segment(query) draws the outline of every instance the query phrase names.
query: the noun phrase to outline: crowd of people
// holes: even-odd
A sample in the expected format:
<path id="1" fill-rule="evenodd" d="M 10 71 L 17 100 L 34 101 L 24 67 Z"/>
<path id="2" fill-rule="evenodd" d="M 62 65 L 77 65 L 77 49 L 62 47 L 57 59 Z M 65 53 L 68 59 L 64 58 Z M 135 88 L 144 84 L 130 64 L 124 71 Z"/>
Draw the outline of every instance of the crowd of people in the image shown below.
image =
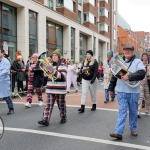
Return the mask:
<path id="1" fill-rule="evenodd" d="M 15 61 L 10 64 L 9 59 L 4 57 L 5 55 L 5 51 L 0 49 L 0 98 L 5 100 L 8 106 L 9 110 L 7 114 L 9 115 L 14 113 L 14 109 L 13 102 L 11 96 L 13 94 L 16 87 L 18 92 L 26 91 L 27 94 L 26 99 L 25 108 L 32 108 L 32 97 L 36 92 L 40 106 L 44 105 L 42 94 L 43 87 L 45 87 L 45 91 L 47 94 L 47 100 L 44 108 L 43 115 L 42 119 L 37 123 L 41 125 L 48 126 L 50 121 L 51 116 L 55 101 L 57 102 L 58 108 L 60 112 L 60 123 L 64 123 L 67 121 L 66 100 L 66 94 L 70 92 L 71 85 L 73 85 L 75 92 L 78 92 L 78 85 L 82 85 L 81 107 L 78 110 L 79 113 L 84 113 L 87 97 L 88 90 L 90 91 L 92 107 L 91 105 L 91 111 L 95 111 L 97 101 L 96 96 L 98 80 L 100 81 L 104 81 L 104 90 L 105 98 L 104 103 L 108 104 L 111 98 L 112 103 L 115 99 L 117 97 L 119 109 L 117 121 L 116 126 L 114 132 L 110 134 L 110 136 L 117 139 L 122 140 L 125 126 L 125 122 L 127 117 L 127 112 L 129 109 L 129 123 L 132 136 L 138 136 L 137 127 L 137 121 L 140 116 L 143 100 L 145 100 L 145 104 L 146 110 L 145 114 L 149 114 L 150 100 L 150 75 L 149 56 L 147 53 L 143 53 L 141 59 L 136 58 L 134 52 L 134 47 L 131 45 L 125 45 L 123 48 L 123 58 L 116 57 L 126 66 L 126 70 L 129 74 L 119 71 L 119 76 L 112 71 L 112 64 L 115 64 L 116 62 L 113 51 L 111 50 L 107 52 L 107 56 L 104 62 L 99 62 L 92 56 L 94 55 L 92 50 L 86 51 L 86 55 L 84 61 L 81 63 L 75 62 L 75 59 L 67 59 L 62 58 L 62 53 L 58 48 L 53 52 L 51 57 L 47 57 L 46 60 L 42 59 L 44 54 L 40 55 L 38 53 L 34 53 L 25 64 L 20 50 L 16 53 L 16 57 Z M 135 82 L 140 83 L 136 86 L 132 86 Z"/>

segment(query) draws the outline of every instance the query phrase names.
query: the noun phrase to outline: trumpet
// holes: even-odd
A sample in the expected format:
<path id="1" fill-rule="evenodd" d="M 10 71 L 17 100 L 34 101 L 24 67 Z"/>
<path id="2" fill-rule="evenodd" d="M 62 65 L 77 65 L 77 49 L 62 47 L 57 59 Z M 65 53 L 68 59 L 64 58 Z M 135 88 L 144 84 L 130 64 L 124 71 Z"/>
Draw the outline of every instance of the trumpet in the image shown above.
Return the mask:
<path id="1" fill-rule="evenodd" d="M 114 76 L 120 79 L 123 81 L 129 86 L 133 88 L 134 88 L 140 85 L 140 81 L 128 81 L 130 80 L 126 81 L 122 80 L 121 78 L 121 76 L 127 74 L 128 75 L 134 72 L 130 69 L 128 69 L 128 66 L 126 66 L 122 59 L 121 60 L 118 56 L 118 54 L 117 54 L 114 59 L 114 64 L 111 65 L 111 71 Z"/>

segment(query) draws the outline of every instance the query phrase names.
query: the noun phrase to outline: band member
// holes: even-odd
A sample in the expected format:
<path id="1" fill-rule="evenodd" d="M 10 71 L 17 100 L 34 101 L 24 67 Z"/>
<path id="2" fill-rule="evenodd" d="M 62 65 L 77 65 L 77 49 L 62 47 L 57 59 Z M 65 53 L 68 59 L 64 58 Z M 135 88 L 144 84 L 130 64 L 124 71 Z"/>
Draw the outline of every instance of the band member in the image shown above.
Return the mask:
<path id="1" fill-rule="evenodd" d="M 141 84 L 140 87 L 140 92 L 139 107 L 138 118 L 140 118 L 140 114 L 142 105 L 143 98 L 145 100 L 146 104 L 146 110 L 145 114 L 149 114 L 150 100 L 150 91 L 149 87 L 150 81 L 149 83 L 150 79 L 150 67 L 148 63 L 148 55 L 147 53 L 143 53 L 141 59 L 145 67 L 146 72 L 146 76 L 145 77 L 140 83 Z"/>
<path id="2" fill-rule="evenodd" d="M 86 58 L 83 63 L 81 70 L 82 70 L 82 91 L 81 104 L 81 108 L 80 108 L 77 110 L 81 113 L 83 113 L 85 109 L 85 105 L 88 91 L 89 88 L 90 90 L 90 92 L 92 104 L 91 112 L 92 111 L 96 110 L 96 90 L 97 82 L 96 78 L 98 74 L 98 64 L 97 60 L 93 58 L 93 52 L 92 50 L 88 50 L 86 53 Z"/>
<path id="3" fill-rule="evenodd" d="M 40 61 L 39 63 L 38 58 L 39 55 L 36 53 L 35 52 L 32 56 L 32 63 L 30 63 L 30 65 L 28 69 L 28 82 L 27 97 L 26 101 L 28 102 L 25 103 L 25 107 L 30 108 L 31 108 L 32 98 L 32 96 L 34 88 L 36 89 L 37 97 L 38 95 L 39 106 L 42 106 L 43 105 L 42 92 L 42 87 L 44 79 L 44 75 L 43 70 L 40 69 L 39 65 Z"/>
<path id="4" fill-rule="evenodd" d="M 123 47 L 123 51 L 124 55 L 123 58 L 124 64 L 129 68 L 127 69 L 133 72 L 129 74 L 124 74 L 121 78 L 120 80 L 118 77 L 118 79 L 114 76 L 112 76 L 109 87 L 110 95 L 112 95 L 116 85 L 117 96 L 119 108 L 118 116 L 116 125 L 114 133 L 111 133 L 110 136 L 119 140 L 122 140 L 123 136 L 122 135 L 124 131 L 126 118 L 127 118 L 127 112 L 129 109 L 129 122 L 131 133 L 132 136 L 136 136 L 138 135 L 137 128 L 137 120 L 138 106 L 138 102 L 140 95 L 140 84 L 135 87 L 132 87 L 130 86 L 125 82 L 130 81 L 137 81 L 142 80 L 145 76 L 145 68 L 141 60 L 136 58 L 135 59 L 134 51 L 134 47 L 130 45 L 126 45 Z"/>
<path id="5" fill-rule="evenodd" d="M 1 84 L 0 89 L 0 98 L 6 101 L 6 102 L 8 106 L 9 111 L 8 111 L 7 115 L 13 114 L 14 113 L 14 109 L 12 100 L 10 94 L 11 96 L 10 83 L 10 63 L 7 58 L 4 57 L 4 50 L 0 50 L 0 86 Z"/>
<path id="6" fill-rule="evenodd" d="M 64 65 L 64 60 L 62 61 L 60 57 L 62 55 L 60 50 L 58 49 L 54 51 L 52 57 L 52 66 L 49 66 L 49 70 L 48 70 L 51 74 L 51 75 L 48 79 L 47 86 L 46 84 L 47 101 L 44 109 L 43 116 L 41 121 L 38 121 L 38 124 L 45 126 L 48 126 L 51 116 L 55 101 L 56 101 L 60 112 L 60 116 L 61 120 L 60 123 L 65 123 L 66 121 L 66 102 L 65 97 L 67 92 L 66 88 L 67 88 L 66 78 L 67 74 L 67 67 L 65 63 Z"/>
<path id="7" fill-rule="evenodd" d="M 71 84 L 73 84 L 75 91 L 76 92 L 78 92 L 77 79 L 77 73 L 79 72 L 76 64 L 74 64 L 74 60 L 72 59 L 71 59 L 68 65 L 67 74 L 67 93 L 69 93 Z"/>
<path id="8" fill-rule="evenodd" d="M 112 59 L 113 55 L 113 52 L 112 51 L 108 51 L 107 53 L 107 57 L 103 64 L 104 72 L 104 83 L 105 95 L 105 99 L 104 103 L 108 103 L 109 101 L 109 92 L 108 88 L 110 81 L 112 72 L 111 74 L 111 64 L 113 63 Z M 111 97 L 111 101 L 114 101 L 115 97 L 115 91 Z"/>

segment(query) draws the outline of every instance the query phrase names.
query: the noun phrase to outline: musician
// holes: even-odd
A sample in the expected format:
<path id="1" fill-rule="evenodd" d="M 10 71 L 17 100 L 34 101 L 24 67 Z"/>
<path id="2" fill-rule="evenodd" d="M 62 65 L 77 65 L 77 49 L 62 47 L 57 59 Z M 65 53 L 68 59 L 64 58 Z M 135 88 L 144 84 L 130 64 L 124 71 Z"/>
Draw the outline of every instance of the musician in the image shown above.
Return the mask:
<path id="1" fill-rule="evenodd" d="M 60 112 L 60 116 L 61 120 L 60 123 L 62 124 L 66 122 L 66 102 L 65 98 L 67 91 L 67 85 L 66 81 L 67 71 L 67 67 L 65 63 L 64 65 L 64 60 L 61 60 L 61 55 L 62 55 L 60 50 L 58 49 L 57 49 L 53 52 L 52 57 L 52 64 L 51 69 L 47 70 L 53 75 L 48 78 L 47 86 L 46 84 L 47 101 L 44 109 L 43 116 L 41 121 L 38 121 L 38 124 L 45 126 L 48 126 L 51 116 L 55 101 L 56 101 Z"/>
<path id="2" fill-rule="evenodd" d="M 32 63 L 30 63 L 30 65 L 28 69 L 28 83 L 27 96 L 26 100 L 25 107 L 30 108 L 31 108 L 32 98 L 32 96 L 34 88 L 36 89 L 37 97 L 38 95 L 39 106 L 42 106 L 43 105 L 42 92 L 42 87 L 44 79 L 44 75 L 43 70 L 40 69 L 39 65 L 40 61 L 39 63 L 38 58 L 39 57 L 38 53 L 34 53 L 32 56 Z"/>
<path id="3" fill-rule="evenodd" d="M 107 57 L 103 64 L 104 72 L 104 83 L 105 95 L 105 99 L 104 103 L 108 103 L 109 101 L 109 92 L 108 87 L 110 82 L 111 76 L 111 65 L 113 62 L 113 58 L 112 60 L 113 54 L 113 52 L 112 51 L 108 51 L 107 53 Z M 115 97 L 115 90 L 113 94 L 111 97 L 111 101 L 114 101 Z"/>
<path id="4" fill-rule="evenodd" d="M 137 81 L 142 80 L 145 76 L 145 68 L 141 60 L 136 58 L 135 59 L 134 51 L 134 47 L 131 45 L 125 45 L 123 48 L 123 52 L 124 54 L 123 59 L 124 63 L 128 68 L 128 70 L 132 70 L 133 73 L 123 75 L 120 80 L 118 77 L 118 79 L 114 76 L 112 76 L 109 87 L 110 95 L 112 95 L 114 91 L 114 90 L 116 86 L 117 96 L 119 108 L 118 116 L 116 126 L 114 131 L 115 132 L 110 134 L 111 137 L 116 138 L 119 140 L 122 140 L 123 136 L 122 135 L 124 131 L 126 118 L 127 118 L 127 112 L 129 109 L 129 123 L 132 137 L 133 136 L 138 136 L 137 127 L 137 118 L 138 106 L 138 102 L 140 95 L 140 84 L 136 87 L 131 87 L 127 84 L 125 82 L 129 80 L 130 81 Z"/>
<path id="5" fill-rule="evenodd" d="M 143 98 L 145 100 L 146 106 L 146 111 L 145 113 L 146 115 L 149 114 L 150 100 L 150 91 L 149 87 L 150 81 L 150 67 L 148 61 L 148 55 L 147 53 L 143 53 L 141 59 L 145 67 L 146 72 L 146 76 L 145 77 L 140 83 L 140 94 L 139 105 L 138 110 L 139 110 L 138 114 L 138 118 L 140 118 L 140 115 Z"/>
<path id="6" fill-rule="evenodd" d="M 81 108 L 80 108 L 77 110 L 81 113 L 83 113 L 85 109 L 85 105 L 88 91 L 89 88 L 90 90 L 92 105 L 91 111 L 95 111 L 96 109 L 96 90 L 97 82 L 96 78 L 98 74 L 98 64 L 97 60 L 93 58 L 93 52 L 92 50 L 88 50 L 86 53 L 86 57 L 84 61 L 81 69 L 82 71 L 82 91 L 81 104 Z"/>

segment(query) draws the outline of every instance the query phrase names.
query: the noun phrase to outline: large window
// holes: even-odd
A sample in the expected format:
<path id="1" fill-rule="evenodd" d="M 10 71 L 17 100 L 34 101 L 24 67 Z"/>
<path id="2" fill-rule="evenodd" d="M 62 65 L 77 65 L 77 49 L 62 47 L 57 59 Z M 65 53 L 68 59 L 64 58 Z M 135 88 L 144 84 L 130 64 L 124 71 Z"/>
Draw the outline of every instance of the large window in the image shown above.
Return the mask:
<path id="1" fill-rule="evenodd" d="M 54 23 L 53 23 L 49 21 L 47 21 L 47 48 L 49 57 L 51 54 L 52 56 L 53 51 L 57 49 L 59 49 L 63 51 L 63 27 Z"/>
<path id="2" fill-rule="evenodd" d="M 3 47 L 3 43 L 7 43 L 6 44 L 8 47 L 8 54 L 9 54 L 11 59 L 14 60 L 15 58 L 15 54 L 17 50 L 17 43 L 16 45 L 17 39 L 17 12 L 16 8 L 10 6 L 5 4 L 1 4 L 0 2 L 0 47 Z"/>
<path id="3" fill-rule="evenodd" d="M 82 0 L 78 0 L 78 4 L 81 5 L 82 5 Z"/>
<path id="4" fill-rule="evenodd" d="M 75 60 L 75 29 L 73 28 L 71 28 L 71 58 Z"/>
<path id="5" fill-rule="evenodd" d="M 30 10 L 29 11 L 29 55 L 31 55 L 36 52 L 38 52 L 38 40 L 37 25 L 37 13 Z"/>
<path id="6" fill-rule="evenodd" d="M 87 49 L 88 37 L 87 36 L 82 34 L 81 32 L 80 34 L 80 51 L 79 55 L 80 61 L 81 63 L 85 58 L 85 56 Z"/>

